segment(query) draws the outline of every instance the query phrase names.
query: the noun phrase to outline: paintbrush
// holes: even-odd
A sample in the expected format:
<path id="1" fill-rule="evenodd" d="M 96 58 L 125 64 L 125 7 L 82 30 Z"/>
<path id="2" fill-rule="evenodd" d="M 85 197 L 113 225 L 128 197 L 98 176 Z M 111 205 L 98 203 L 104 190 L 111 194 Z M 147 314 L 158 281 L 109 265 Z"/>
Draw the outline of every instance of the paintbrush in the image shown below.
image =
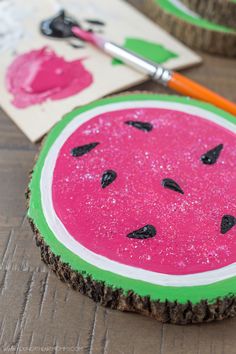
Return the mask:
<path id="1" fill-rule="evenodd" d="M 119 59 L 127 65 L 148 76 L 153 80 L 180 93 L 194 98 L 208 102 L 236 116 L 236 104 L 224 98 L 216 93 L 197 83 L 176 72 L 167 69 L 140 56 L 135 53 L 101 37 L 91 31 L 86 31 L 80 28 L 79 23 L 74 18 L 67 15 L 63 9 L 57 15 L 41 22 L 40 27 L 41 33 L 46 36 L 57 38 L 66 39 L 72 37 L 77 37 L 94 45 L 106 53 L 115 58 Z"/>
<path id="2" fill-rule="evenodd" d="M 72 26 L 71 29 L 72 33 L 77 37 L 92 44 L 111 56 L 120 60 L 129 66 L 148 76 L 153 80 L 176 91 L 177 92 L 193 98 L 205 101 L 210 103 L 236 116 L 236 104 L 224 98 L 216 93 L 178 73 L 167 69 L 162 66 L 147 60 L 139 55 L 99 36 L 97 34 L 83 30 L 77 26 Z"/>

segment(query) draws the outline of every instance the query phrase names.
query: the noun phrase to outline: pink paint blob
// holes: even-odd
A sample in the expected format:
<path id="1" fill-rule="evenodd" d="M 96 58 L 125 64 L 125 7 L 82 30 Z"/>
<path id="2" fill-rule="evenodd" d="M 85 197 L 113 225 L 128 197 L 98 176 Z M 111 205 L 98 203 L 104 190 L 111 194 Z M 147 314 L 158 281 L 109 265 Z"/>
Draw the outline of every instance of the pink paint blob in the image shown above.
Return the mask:
<path id="1" fill-rule="evenodd" d="M 62 99 L 76 94 L 90 86 L 93 81 L 92 75 L 85 68 L 82 62 L 82 59 L 71 61 L 67 61 L 62 57 L 57 56 L 55 52 L 47 47 L 38 50 L 34 50 L 19 56 L 15 59 L 9 67 L 6 75 L 7 89 L 14 96 L 12 104 L 18 108 L 24 108 L 35 104 L 39 104 L 49 99 L 54 100 Z"/>
<path id="2" fill-rule="evenodd" d="M 144 108 L 120 110 L 99 115 L 79 127 L 64 144 L 59 153 L 54 172 L 52 194 L 55 211 L 69 233 L 84 246 L 96 253 L 118 262 L 152 271 L 168 274 L 187 274 L 216 269 L 236 261 L 236 225 L 223 235 L 220 230 L 222 216 L 228 214 L 236 216 L 236 135 L 222 127 L 214 123 L 193 115 L 172 110 L 162 109 Z M 156 236 L 145 240 L 130 239 L 126 235 L 148 224 L 153 225 L 157 230 Z M 216 163 L 212 165 L 202 164 L 200 156 L 221 143 L 224 147 Z M 97 146 L 82 157 L 71 157 L 71 150 L 75 147 L 99 141 Z M 105 170 L 115 170 L 118 176 L 110 185 L 103 189 L 101 185 L 101 176 Z M 124 123 L 129 120 L 151 122 L 153 126 L 152 132 L 145 132 Z M 165 178 L 170 178 L 176 181 L 183 190 L 184 195 L 164 188 L 161 181 Z"/>

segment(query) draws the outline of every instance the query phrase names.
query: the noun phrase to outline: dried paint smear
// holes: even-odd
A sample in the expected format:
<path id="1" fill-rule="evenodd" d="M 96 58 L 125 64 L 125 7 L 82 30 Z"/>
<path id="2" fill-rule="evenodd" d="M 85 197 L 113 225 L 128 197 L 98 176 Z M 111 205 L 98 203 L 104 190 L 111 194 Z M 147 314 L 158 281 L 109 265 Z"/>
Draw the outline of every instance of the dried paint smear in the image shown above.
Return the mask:
<path id="1" fill-rule="evenodd" d="M 136 38 L 126 38 L 123 47 L 132 51 L 156 63 L 163 63 L 173 58 L 177 58 L 178 56 L 177 54 L 169 50 L 162 45 L 142 39 Z M 120 64 L 122 63 L 122 61 L 118 59 L 113 59 L 112 62 L 113 65 Z"/>
<path id="2" fill-rule="evenodd" d="M 93 80 L 92 74 L 84 67 L 82 59 L 71 61 L 67 61 L 62 57 L 58 56 L 54 51 L 47 47 L 43 47 L 43 48 L 26 53 L 19 56 L 12 62 L 7 71 L 6 80 L 7 89 L 13 96 L 12 104 L 18 108 L 24 108 L 36 104 L 40 104 L 49 99 L 52 100 L 59 100 L 77 94 L 92 84 Z"/>

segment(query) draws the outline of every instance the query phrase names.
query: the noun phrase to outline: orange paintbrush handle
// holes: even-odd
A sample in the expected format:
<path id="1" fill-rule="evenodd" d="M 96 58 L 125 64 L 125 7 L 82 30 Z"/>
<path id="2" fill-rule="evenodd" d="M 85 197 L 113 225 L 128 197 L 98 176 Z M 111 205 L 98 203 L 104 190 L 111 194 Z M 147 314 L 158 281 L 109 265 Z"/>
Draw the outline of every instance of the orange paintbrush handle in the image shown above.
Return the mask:
<path id="1" fill-rule="evenodd" d="M 182 94 L 201 100 L 208 102 L 232 114 L 236 116 L 236 104 L 228 100 L 208 89 L 178 73 L 173 72 L 171 78 L 168 83 L 168 87 Z"/>

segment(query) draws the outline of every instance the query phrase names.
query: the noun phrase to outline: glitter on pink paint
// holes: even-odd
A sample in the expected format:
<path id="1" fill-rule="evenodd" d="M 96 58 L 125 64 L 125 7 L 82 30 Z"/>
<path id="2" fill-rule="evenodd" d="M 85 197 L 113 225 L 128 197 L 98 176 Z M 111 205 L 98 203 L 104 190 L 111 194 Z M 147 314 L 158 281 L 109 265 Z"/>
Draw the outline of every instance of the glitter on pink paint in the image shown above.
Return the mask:
<path id="1" fill-rule="evenodd" d="M 74 238 L 91 251 L 118 262 L 156 272 L 168 274 L 191 274 L 216 269 L 232 263 L 236 261 L 236 226 L 224 235 L 220 232 L 222 216 L 226 214 L 236 215 L 236 179 L 235 174 L 236 148 L 236 138 L 235 134 L 214 123 L 193 115 L 172 110 L 162 109 L 144 108 L 142 109 L 125 109 L 101 114 L 81 125 L 67 140 L 61 148 L 54 171 L 52 194 L 55 211 L 65 227 Z M 156 236 L 145 240 L 128 238 L 126 235 L 148 224 L 156 228 Z M 224 147 L 217 162 L 212 165 L 206 165 L 200 160 L 203 153 L 222 143 Z M 97 142 L 92 150 L 80 157 L 71 156 L 71 150 L 76 147 Z M 154 126 L 148 133 L 124 123 L 135 120 L 149 122 Z M 100 187 L 103 173 L 108 170 L 116 171 L 117 176 L 113 182 L 105 188 Z M 163 187 L 162 180 L 170 177 L 182 187 L 183 194 Z"/>
<path id="2" fill-rule="evenodd" d="M 33 50 L 27 53 L 21 55 L 16 58 L 9 67 L 6 76 L 7 89 L 14 97 L 11 103 L 18 108 L 25 108 L 32 105 L 42 103 L 47 100 L 59 100 L 77 94 L 92 84 L 93 78 L 90 72 L 86 70 L 82 62 L 82 59 L 71 61 L 66 61 L 63 57 L 59 57 L 54 51 L 47 47 L 44 47 L 38 50 Z"/>

